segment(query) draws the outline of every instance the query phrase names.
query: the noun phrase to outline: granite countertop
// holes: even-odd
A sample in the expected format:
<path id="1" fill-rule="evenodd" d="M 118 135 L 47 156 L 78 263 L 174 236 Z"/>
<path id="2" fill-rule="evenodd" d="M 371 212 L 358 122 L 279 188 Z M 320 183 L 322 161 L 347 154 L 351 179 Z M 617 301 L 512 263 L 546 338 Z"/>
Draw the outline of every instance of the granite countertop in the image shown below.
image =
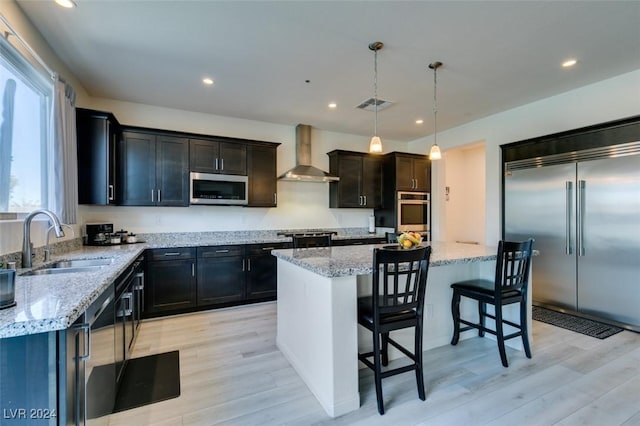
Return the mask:
<path id="1" fill-rule="evenodd" d="M 98 270 L 80 273 L 69 273 L 45 275 L 22 276 L 28 269 L 17 270 L 15 293 L 16 306 L 0 310 L 0 338 L 11 337 L 67 329 L 100 295 L 145 249 L 154 248 L 189 247 L 237 244 L 250 244 L 282 242 L 291 242 L 291 238 L 279 236 L 275 231 L 249 231 L 151 234 L 138 234 L 138 238 L 145 243 L 115 245 L 111 246 L 87 246 L 52 257 L 51 261 L 85 258 L 115 258 L 112 264 Z M 330 229 L 339 233 L 333 239 L 380 238 L 385 234 L 369 234 L 365 228 Z M 36 264 L 33 269 L 39 269 L 45 265 Z"/>
<path id="2" fill-rule="evenodd" d="M 275 250 L 271 253 L 279 258 L 323 276 L 331 278 L 372 273 L 372 252 L 374 247 L 381 247 L 387 244 L 375 244 L 373 245 L 337 247 L 323 248 L 295 249 L 285 249 Z M 435 267 L 444 265 L 496 260 L 497 247 L 492 247 L 458 243 L 432 242 L 427 244 L 433 248 L 430 259 L 430 266 Z"/>

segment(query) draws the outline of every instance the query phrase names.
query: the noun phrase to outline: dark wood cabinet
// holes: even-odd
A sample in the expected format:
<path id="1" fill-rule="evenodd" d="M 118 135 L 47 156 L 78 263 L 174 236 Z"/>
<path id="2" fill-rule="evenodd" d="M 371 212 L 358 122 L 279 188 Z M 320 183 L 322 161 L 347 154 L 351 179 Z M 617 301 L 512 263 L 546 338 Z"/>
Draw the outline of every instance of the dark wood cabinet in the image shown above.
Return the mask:
<path id="1" fill-rule="evenodd" d="M 199 247 L 197 251 L 198 255 L 197 274 L 197 305 L 201 306 L 230 303 L 242 301 L 245 295 L 245 273 L 246 265 L 244 257 L 244 245 L 239 245 Z"/>
<path id="2" fill-rule="evenodd" d="M 292 243 L 276 243 L 272 244 L 252 244 L 246 246 L 246 260 L 247 264 L 246 281 L 246 300 L 267 299 L 272 299 L 276 297 L 277 293 L 277 258 L 271 255 L 271 250 L 277 249 L 290 248 Z"/>
<path id="3" fill-rule="evenodd" d="M 382 157 L 364 153 L 336 150 L 329 153 L 330 161 L 330 173 L 340 177 L 340 181 L 330 183 L 330 208 L 375 208 L 380 207 L 382 200 Z"/>
<path id="4" fill-rule="evenodd" d="M 247 172 L 249 181 L 248 202 L 248 207 L 277 207 L 277 178 L 276 174 L 277 160 L 276 145 L 247 145 Z"/>
<path id="5" fill-rule="evenodd" d="M 149 251 L 149 257 L 145 276 L 146 286 L 145 296 L 146 300 L 145 307 L 145 314 L 150 315 L 187 310 L 196 306 L 196 248 L 172 248 L 170 249 L 154 249 Z"/>
<path id="6" fill-rule="evenodd" d="M 189 202 L 189 179 L 188 174 L 189 148 L 188 139 L 155 133 L 124 131 L 119 150 L 120 174 L 120 204 L 138 206 L 187 206 Z"/>
<path id="7" fill-rule="evenodd" d="M 247 175 L 247 148 L 245 144 L 241 143 L 225 142 L 206 139 L 190 139 L 190 171 L 205 173 L 214 173 L 234 175 Z"/>
<path id="8" fill-rule="evenodd" d="M 77 148 L 78 170 L 78 204 L 108 205 L 117 203 L 116 191 L 117 181 L 116 175 L 117 155 L 117 143 L 121 133 L 119 123 L 111 113 L 77 108 L 76 113 Z"/>
<path id="9" fill-rule="evenodd" d="M 431 186 L 431 163 L 426 155 L 409 154 L 393 152 L 385 156 L 385 177 L 389 176 L 391 182 L 395 182 L 395 191 L 413 191 L 430 192 Z"/>

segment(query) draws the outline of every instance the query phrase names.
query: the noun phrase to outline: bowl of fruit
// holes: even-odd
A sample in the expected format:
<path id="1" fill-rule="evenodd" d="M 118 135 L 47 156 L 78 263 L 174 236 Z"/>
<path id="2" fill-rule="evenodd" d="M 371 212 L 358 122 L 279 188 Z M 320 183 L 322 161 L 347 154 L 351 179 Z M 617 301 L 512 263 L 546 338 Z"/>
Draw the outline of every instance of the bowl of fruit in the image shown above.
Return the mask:
<path id="1" fill-rule="evenodd" d="M 419 233 L 415 232 L 404 232 L 397 236 L 397 240 L 401 248 L 406 249 L 416 248 L 420 245 L 422 241 L 422 237 Z"/>

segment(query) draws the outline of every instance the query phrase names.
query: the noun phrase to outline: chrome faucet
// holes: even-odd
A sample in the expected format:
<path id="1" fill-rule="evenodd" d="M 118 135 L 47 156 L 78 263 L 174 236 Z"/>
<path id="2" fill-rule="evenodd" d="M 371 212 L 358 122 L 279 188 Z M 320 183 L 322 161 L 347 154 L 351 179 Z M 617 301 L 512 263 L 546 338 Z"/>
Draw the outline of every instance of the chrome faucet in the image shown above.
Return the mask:
<path id="1" fill-rule="evenodd" d="M 53 225 L 48 228 L 46 232 L 46 236 L 44 254 L 44 262 L 50 261 L 51 251 L 49 242 L 50 232 L 53 229 L 55 229 L 55 225 Z M 60 223 L 61 227 L 65 227 L 69 228 L 70 231 L 71 229 L 72 237 L 75 237 L 75 232 L 72 226 L 69 225 L 64 223 Z"/>
<path id="2" fill-rule="evenodd" d="M 58 238 L 64 237 L 65 235 L 60 222 L 56 215 L 51 211 L 44 209 L 38 209 L 29 213 L 25 219 L 23 229 L 24 233 L 23 238 L 22 261 L 22 267 L 27 268 L 32 266 L 33 246 L 30 239 L 30 232 L 31 222 L 34 217 L 39 214 L 44 214 L 52 221 L 56 236 Z"/>

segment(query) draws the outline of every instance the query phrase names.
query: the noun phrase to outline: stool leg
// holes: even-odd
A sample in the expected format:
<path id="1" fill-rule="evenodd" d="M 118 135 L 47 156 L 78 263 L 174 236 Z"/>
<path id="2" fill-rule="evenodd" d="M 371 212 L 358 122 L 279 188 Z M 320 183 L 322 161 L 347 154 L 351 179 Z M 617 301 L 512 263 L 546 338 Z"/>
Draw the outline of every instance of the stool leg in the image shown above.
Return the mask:
<path id="1" fill-rule="evenodd" d="M 531 349 L 530 350 L 529 339 L 527 321 L 527 304 L 525 299 L 520 302 L 520 321 L 521 335 L 523 343 L 523 347 L 527 358 L 532 358 Z"/>
<path id="2" fill-rule="evenodd" d="M 486 306 L 486 302 L 483 302 L 479 301 L 478 303 L 479 317 L 479 325 L 482 327 L 478 329 L 478 334 L 480 337 L 484 337 L 485 332 L 484 330 L 485 324 Z"/>
<path id="3" fill-rule="evenodd" d="M 423 374 L 422 351 L 422 337 L 423 333 L 421 325 L 422 319 L 420 318 L 417 320 L 419 321 L 415 328 L 415 349 L 414 353 L 416 368 L 416 376 L 419 398 L 420 400 L 424 401 L 426 397 L 425 398 L 424 378 Z"/>
<path id="4" fill-rule="evenodd" d="M 381 347 L 382 355 L 382 365 L 387 367 L 388 363 L 388 345 L 389 333 L 383 333 L 381 334 L 382 344 L 382 349 Z"/>
<path id="5" fill-rule="evenodd" d="M 495 319 L 496 337 L 501 360 L 504 367 L 508 367 L 508 363 L 506 353 L 504 339 L 503 325 L 502 316 L 502 309 L 500 305 L 495 305 Z"/>
<path id="6" fill-rule="evenodd" d="M 378 411 L 380 415 L 384 415 L 384 407 L 382 389 L 381 367 L 380 340 L 380 336 L 376 329 L 374 331 L 373 347 L 374 361 L 374 376 L 376 392 Z"/>
<path id="7" fill-rule="evenodd" d="M 460 317 L 459 308 L 461 296 L 454 288 L 453 292 L 451 308 L 454 325 L 454 331 L 453 336 L 451 342 L 452 345 L 456 345 L 459 341 L 460 327 L 460 322 L 459 324 Z"/>

